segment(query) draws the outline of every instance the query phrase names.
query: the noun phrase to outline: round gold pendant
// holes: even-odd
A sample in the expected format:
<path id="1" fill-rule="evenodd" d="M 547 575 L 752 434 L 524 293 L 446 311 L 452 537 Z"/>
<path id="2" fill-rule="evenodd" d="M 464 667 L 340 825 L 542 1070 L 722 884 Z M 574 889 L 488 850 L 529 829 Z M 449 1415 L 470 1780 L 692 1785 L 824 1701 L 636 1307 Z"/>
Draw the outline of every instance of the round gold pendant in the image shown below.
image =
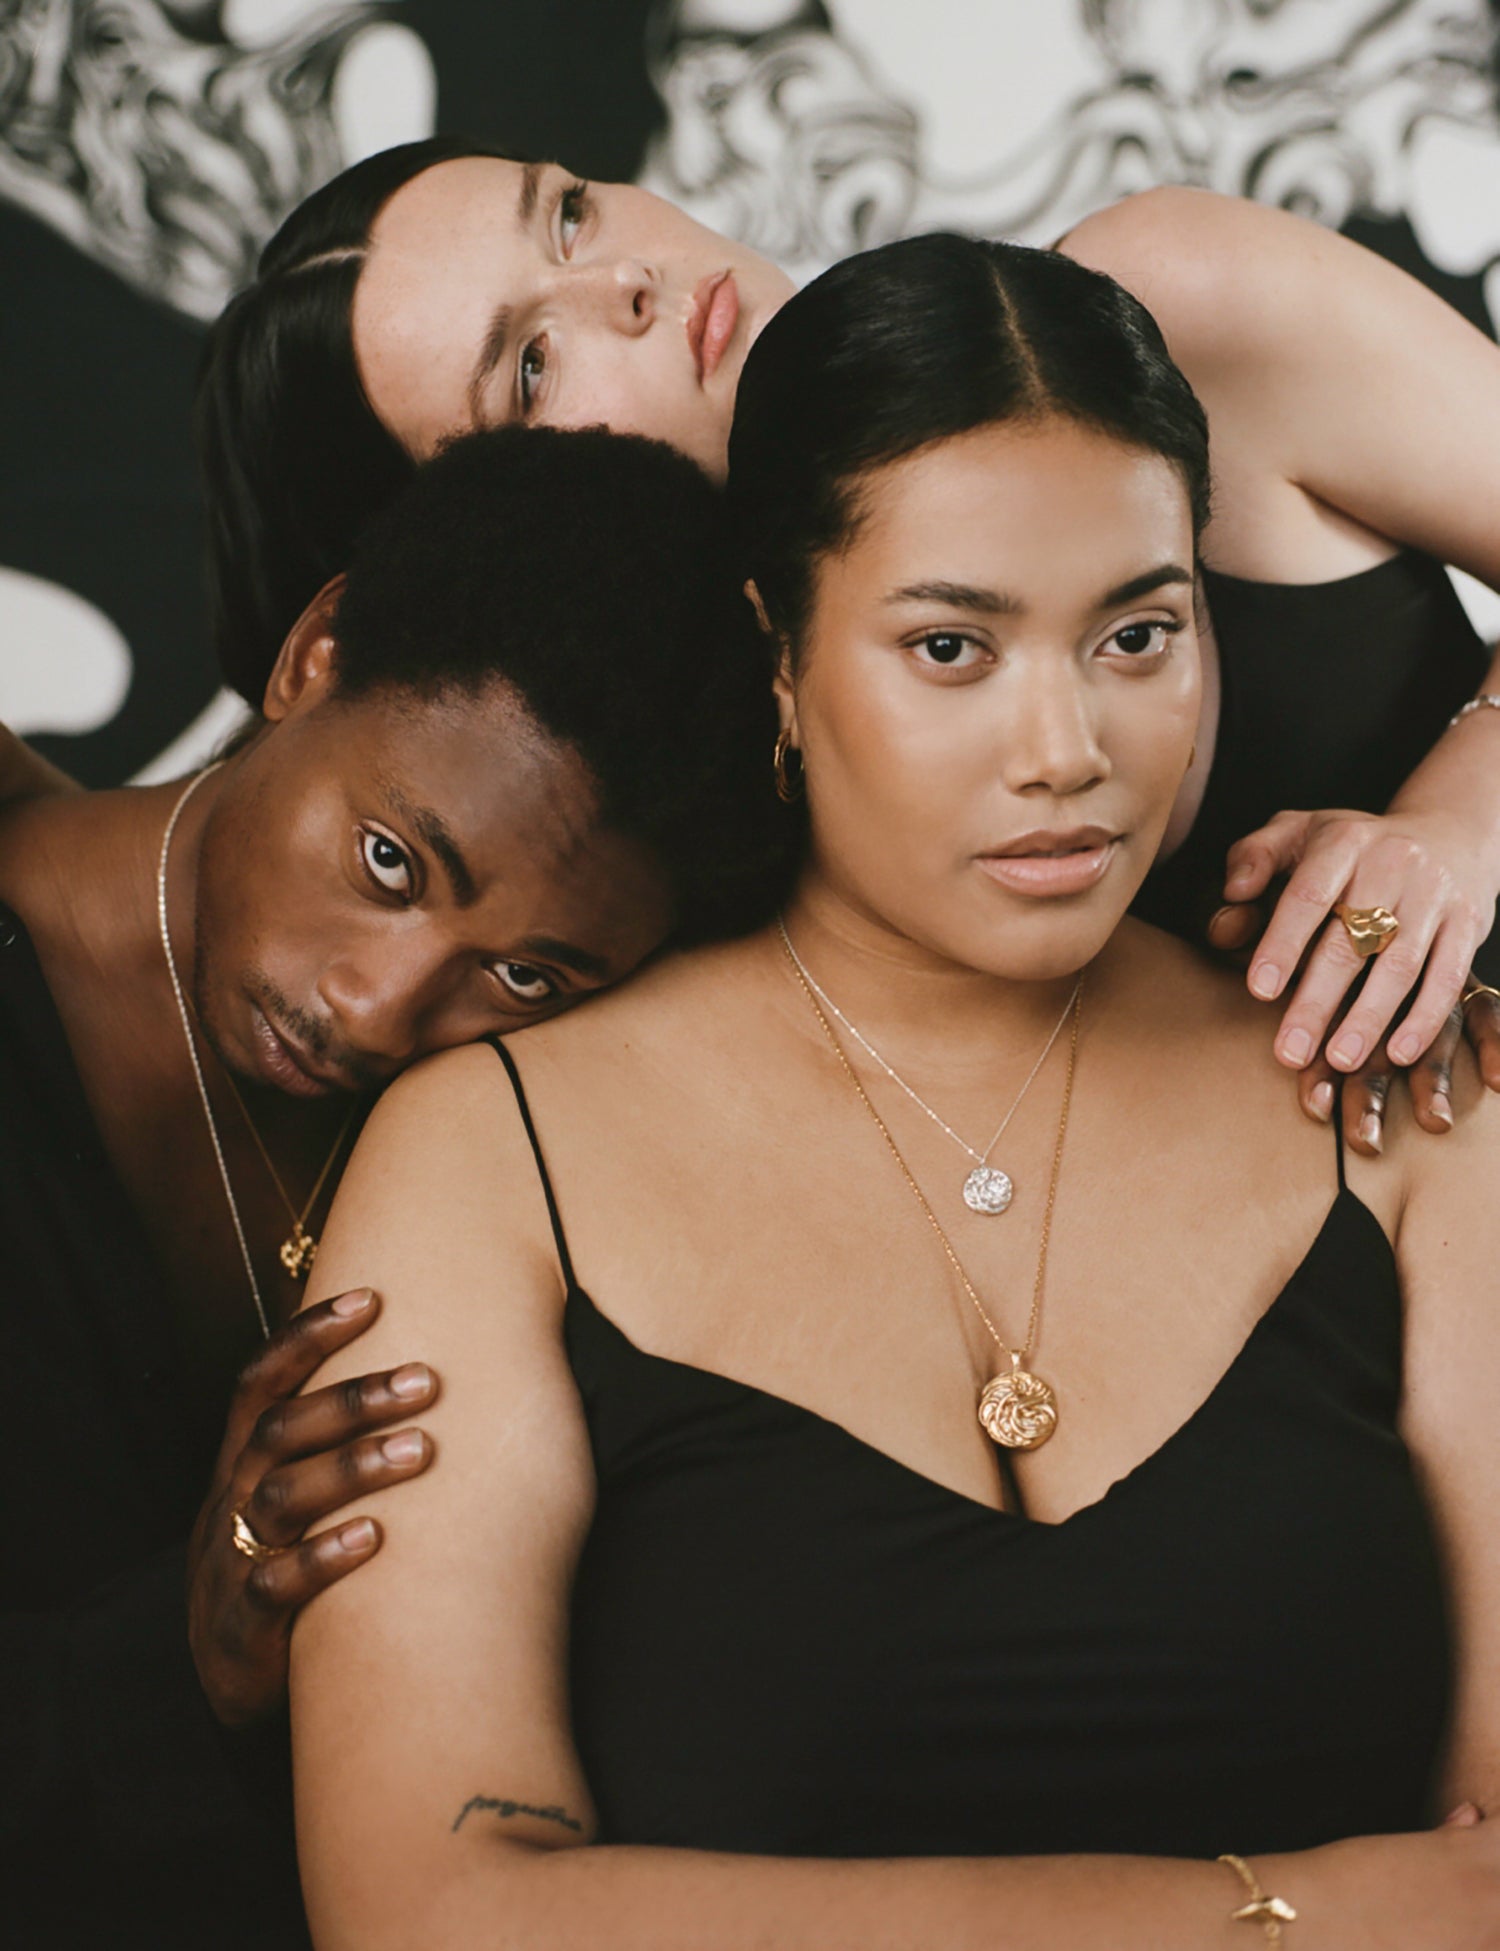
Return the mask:
<path id="1" fill-rule="evenodd" d="M 293 1278 L 302 1279 L 311 1270 L 317 1253 L 317 1242 L 299 1223 L 294 1226 L 292 1234 L 283 1242 L 279 1250 L 279 1257 L 282 1265 Z"/>
<path id="2" fill-rule="evenodd" d="M 1012 1371 L 995 1376 L 986 1384 L 979 1397 L 977 1416 L 987 1436 L 997 1444 L 1010 1449 L 1031 1450 L 1041 1447 L 1053 1434 L 1057 1423 L 1056 1395 L 1048 1383 L 1020 1367 L 1018 1359 Z"/>

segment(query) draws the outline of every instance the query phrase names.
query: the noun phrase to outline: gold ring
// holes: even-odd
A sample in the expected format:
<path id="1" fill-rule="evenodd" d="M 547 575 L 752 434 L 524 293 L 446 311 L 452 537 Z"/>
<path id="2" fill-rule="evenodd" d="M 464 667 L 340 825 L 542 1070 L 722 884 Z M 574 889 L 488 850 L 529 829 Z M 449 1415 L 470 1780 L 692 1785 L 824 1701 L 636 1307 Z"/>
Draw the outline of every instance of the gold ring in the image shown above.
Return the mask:
<path id="1" fill-rule="evenodd" d="M 1466 1009 L 1470 1003 L 1480 996 L 1488 996 L 1500 1003 L 1500 989 L 1477 981 L 1471 981 L 1462 991 L 1459 1004 L 1460 1010 Z"/>
<path id="2" fill-rule="evenodd" d="M 231 1515 L 231 1528 L 232 1542 L 236 1550 L 248 1558 L 258 1561 L 279 1555 L 287 1548 L 268 1545 L 257 1536 L 244 1516 L 242 1508 L 237 1508 Z"/>
<path id="3" fill-rule="evenodd" d="M 1398 918 L 1387 908 L 1382 906 L 1360 908 L 1339 902 L 1333 911 L 1342 924 L 1357 955 L 1362 959 L 1380 954 L 1395 936 L 1399 928 Z"/>

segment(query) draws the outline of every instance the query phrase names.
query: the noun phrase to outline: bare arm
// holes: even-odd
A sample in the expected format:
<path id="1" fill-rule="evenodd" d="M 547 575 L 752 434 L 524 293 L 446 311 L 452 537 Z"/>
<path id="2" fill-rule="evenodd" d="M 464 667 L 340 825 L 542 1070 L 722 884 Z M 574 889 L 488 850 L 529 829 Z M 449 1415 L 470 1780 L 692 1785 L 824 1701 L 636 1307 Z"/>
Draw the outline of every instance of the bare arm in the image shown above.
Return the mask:
<path id="1" fill-rule="evenodd" d="M 8 728 L 0 725 L 0 802 L 37 797 L 54 793 L 80 790 L 75 781 L 45 759 Z"/>
<path id="2" fill-rule="evenodd" d="M 1417 281 L 1336 233 L 1273 209 L 1200 191 L 1165 189 L 1134 198 L 1082 223 L 1063 244 L 1068 253 L 1117 277 L 1148 305 L 1210 414 L 1217 486 L 1216 512 L 1205 544 L 1210 561 L 1238 575 L 1294 583 L 1338 575 L 1354 528 L 1419 548 L 1500 588 L 1500 349 Z M 1271 824 L 1233 850 L 1227 892 L 1236 900 L 1258 896 L 1276 871 L 1294 875 L 1249 970 L 1256 994 L 1281 994 L 1336 900 L 1396 908 L 1403 930 L 1341 1029 L 1332 1058 L 1339 1069 L 1358 1069 L 1399 1014 L 1389 1055 L 1409 1064 L 1438 1036 L 1478 944 L 1492 927 L 1500 884 L 1500 711 L 1482 710 L 1444 734 L 1379 819 L 1319 811 Z M 1285 1015 L 1277 1050 L 1297 1068 L 1287 1042 L 1300 1029 L 1319 1046 L 1358 965 L 1336 929 L 1325 936 Z M 1500 658 L 1494 660 L 1483 688 L 1500 693 Z M 1400 1015 L 1403 998 L 1420 982 L 1413 1006 Z"/>
<path id="3" fill-rule="evenodd" d="M 420 1348 L 445 1375 L 444 1397 L 424 1419 L 437 1449 L 436 1466 L 383 1511 L 388 1544 L 359 1578 L 325 1592 L 302 1616 L 293 1639 L 293 1693 L 299 1836 L 310 1917 L 319 1951 L 385 1951 L 385 1947 L 608 1947 L 610 1951 L 750 1951 L 773 1944 L 788 1951 L 965 1951 L 1053 1942 L 1077 1951 L 1233 1951 L 1245 1931 L 1228 1920 L 1237 1897 L 1230 1873 L 1215 1864 L 1133 1858 L 847 1861 L 792 1860 L 600 1844 L 590 1791 L 572 1740 L 566 1682 L 569 1591 L 595 1491 L 586 1428 L 561 1341 L 561 1293 L 533 1165 L 498 1065 L 487 1050 L 445 1056 L 396 1085 L 375 1113 L 347 1175 L 319 1258 L 319 1286 L 334 1291 L 361 1269 L 381 1290 L 385 1307 L 357 1360 L 395 1364 Z M 1259 1865 L 1266 1882 L 1315 1914 L 1324 1951 L 1372 1951 L 1384 1942 L 1371 1920 L 1404 1894 L 1436 1918 L 1427 1951 L 1476 1951 L 1475 1905 L 1500 1861 L 1500 1838 L 1481 1831 L 1348 1846 Z M 1459 1865 L 1445 1896 L 1438 1872 Z"/>

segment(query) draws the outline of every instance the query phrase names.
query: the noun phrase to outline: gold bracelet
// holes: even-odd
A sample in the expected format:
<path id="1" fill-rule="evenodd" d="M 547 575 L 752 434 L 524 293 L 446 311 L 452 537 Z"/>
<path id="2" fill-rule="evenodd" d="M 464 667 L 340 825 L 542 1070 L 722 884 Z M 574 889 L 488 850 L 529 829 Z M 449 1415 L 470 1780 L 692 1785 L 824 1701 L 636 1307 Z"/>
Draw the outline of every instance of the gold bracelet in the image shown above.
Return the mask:
<path id="1" fill-rule="evenodd" d="M 1263 1891 L 1255 1874 L 1241 1857 L 1231 1853 L 1218 1856 L 1217 1861 L 1231 1868 L 1251 1894 L 1251 1901 L 1231 1913 L 1231 1920 L 1263 1924 L 1267 1943 L 1279 1944 L 1283 1941 L 1282 1922 L 1297 1921 L 1297 1911 L 1282 1898 L 1268 1895 Z"/>

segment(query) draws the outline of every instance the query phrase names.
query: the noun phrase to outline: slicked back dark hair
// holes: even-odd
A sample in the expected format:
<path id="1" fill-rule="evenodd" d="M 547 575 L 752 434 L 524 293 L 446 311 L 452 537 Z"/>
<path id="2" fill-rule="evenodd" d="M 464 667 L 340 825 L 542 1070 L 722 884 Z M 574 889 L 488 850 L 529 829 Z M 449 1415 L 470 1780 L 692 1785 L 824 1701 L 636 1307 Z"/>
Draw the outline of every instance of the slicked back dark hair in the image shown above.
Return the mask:
<path id="1" fill-rule="evenodd" d="M 775 794 L 771 760 L 777 725 L 766 659 L 730 568 L 723 498 L 694 464 L 668 446 L 638 436 L 506 426 L 448 442 L 368 525 L 353 553 L 334 624 L 338 694 L 355 698 L 385 687 L 427 699 L 506 686 L 541 728 L 576 751 L 595 784 L 604 822 L 647 846 L 667 875 L 677 905 L 674 939 L 684 944 L 746 932 L 771 918 L 787 887 L 795 838 Z"/>
<path id="2" fill-rule="evenodd" d="M 391 148 L 354 164 L 298 205 L 263 249 L 254 283 L 233 299 L 208 334 L 198 383 L 195 428 L 207 517 L 209 596 L 213 642 L 225 680 L 257 708 L 282 641 L 308 602 L 346 564 L 360 528 L 413 474 L 415 463 L 371 408 L 358 373 L 352 338 L 352 303 L 374 221 L 393 193 L 439 162 L 475 156 L 519 160 L 489 145 L 457 137 L 436 137 Z"/>
<path id="3" fill-rule="evenodd" d="M 1170 461 L 1185 482 L 1196 538 L 1208 519 L 1210 489 L 1207 418 L 1147 310 L 1115 281 L 1054 252 L 935 233 L 887 245 L 842 261 L 796 295 L 769 321 L 749 355 L 740 381 L 729 450 L 729 488 L 743 573 L 754 577 L 772 624 L 797 648 L 806 630 L 817 562 L 853 538 L 859 519 L 859 483 L 870 471 L 931 445 L 984 427 L 1057 415 Z"/>

